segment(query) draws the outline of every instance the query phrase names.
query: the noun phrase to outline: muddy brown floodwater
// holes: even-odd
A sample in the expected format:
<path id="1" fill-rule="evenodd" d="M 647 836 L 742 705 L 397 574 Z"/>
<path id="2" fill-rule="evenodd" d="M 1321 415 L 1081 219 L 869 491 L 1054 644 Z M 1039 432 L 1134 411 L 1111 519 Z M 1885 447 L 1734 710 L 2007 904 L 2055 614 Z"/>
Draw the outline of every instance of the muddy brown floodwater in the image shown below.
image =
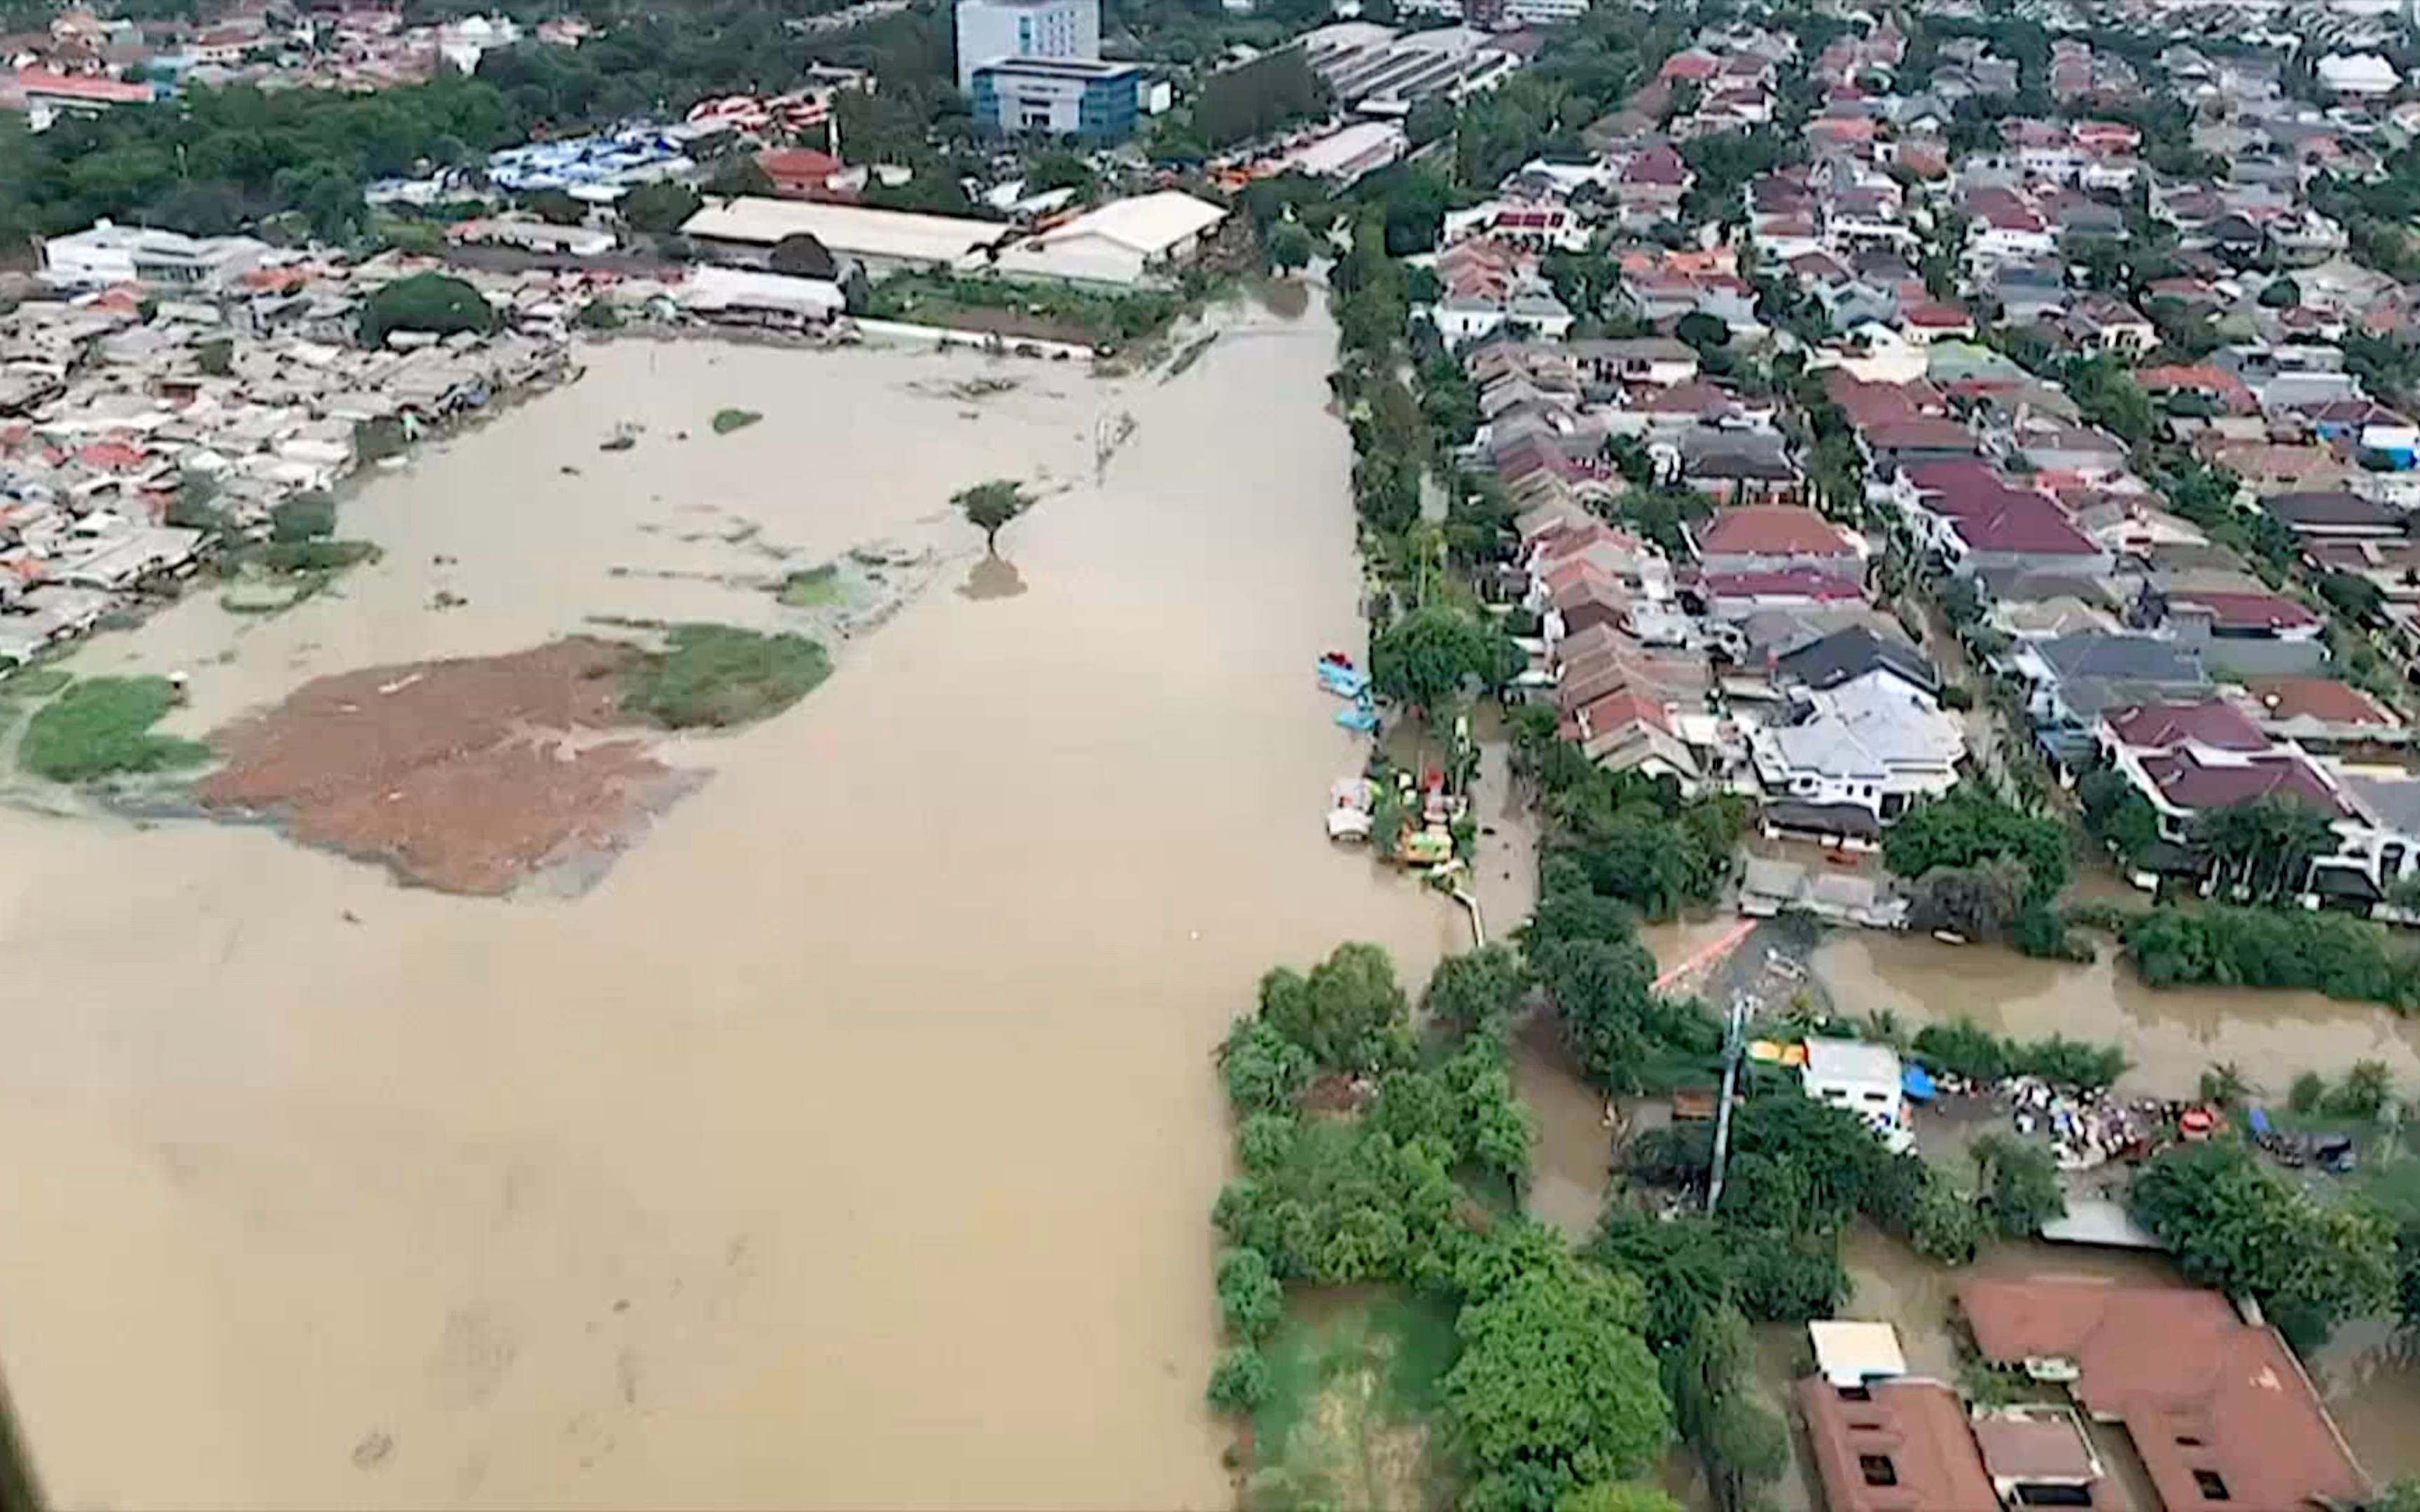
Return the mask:
<path id="1" fill-rule="evenodd" d="M 594 350 L 586 379 L 436 450 L 348 505 L 345 530 L 387 550 L 336 593 L 264 622 L 197 599 L 79 654 L 78 671 L 190 670 L 198 733 L 328 672 L 538 646 L 598 615 L 793 625 L 761 580 L 877 536 L 942 554 L 939 585 L 841 655 L 830 681 L 786 715 L 736 736 L 665 742 L 661 757 L 711 774 L 582 898 L 504 903 L 396 888 L 374 867 L 295 846 L 266 829 L 0 814 L 0 1352 L 38 1463 L 61 1505 L 1209 1507 L 1230 1498 L 1202 1387 L 1216 1347 L 1206 1208 L 1227 1170 L 1228 1123 L 1208 1055 L 1264 969 L 1360 937 L 1388 945 L 1414 982 L 1466 928 L 1451 905 L 1323 839 L 1326 787 L 1360 759 L 1309 672 L 1322 648 L 1359 644 L 1345 432 L 1324 409 L 1333 332 L 1316 306 L 1295 320 L 1246 312 L 1174 382 L 963 358 L 624 344 Z M 1001 540 L 1024 592 L 954 594 L 981 543 L 945 506 L 952 490 L 992 476 L 1022 477 L 1047 496 Z M 1094 442 L 1119 412 L 1135 426 L 1096 486 Z M 931 390 L 992 372 L 1020 386 L 970 403 Z M 762 410 L 763 423 L 718 439 L 705 424 L 724 404 Z M 596 450 L 623 421 L 647 426 L 629 453 Z"/>
<path id="2" fill-rule="evenodd" d="M 2097 940 L 2100 960 L 2088 965 L 2034 961 L 1999 949 L 1950 946 L 1924 937 L 1844 931 L 1828 935 L 1814 956 L 1812 968 L 1839 1011 L 1860 1017 L 1881 1008 L 1894 1011 L 1910 1028 L 1964 1016 L 1998 1032 L 2030 1040 L 2055 1034 L 2121 1045 L 2134 1065 L 2124 1086 L 2151 1096 L 2193 1096 L 2201 1072 L 2216 1061 L 2235 1060 L 2267 1094 L 2281 1097 L 2293 1077 L 2306 1070 L 2336 1077 L 2359 1058 L 2383 1059 L 2405 1088 L 2420 1084 L 2420 1027 L 2377 1006 L 2342 1002 L 2315 994 L 2230 989 L 2154 990 L 2139 983 L 2108 940 Z"/>

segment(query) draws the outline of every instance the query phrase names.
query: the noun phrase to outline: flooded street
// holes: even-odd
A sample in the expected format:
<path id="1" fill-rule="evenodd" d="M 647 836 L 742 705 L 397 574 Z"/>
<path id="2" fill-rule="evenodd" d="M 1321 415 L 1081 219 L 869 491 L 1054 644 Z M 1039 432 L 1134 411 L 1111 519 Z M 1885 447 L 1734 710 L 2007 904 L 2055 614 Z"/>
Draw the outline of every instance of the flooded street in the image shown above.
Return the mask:
<path id="1" fill-rule="evenodd" d="M 1838 1010 L 1860 1018 L 1883 1008 L 1896 1012 L 1911 1033 L 1925 1024 L 1969 1017 L 1986 1028 L 2026 1040 L 2053 1035 L 2121 1045 L 2133 1064 L 2122 1086 L 2149 1096 L 2193 1096 L 2201 1072 L 2218 1060 L 2235 1060 L 2268 1097 L 2282 1098 L 2292 1078 L 2307 1069 L 2336 1078 L 2360 1058 L 2382 1059 L 2406 1089 L 2420 1090 L 2420 1026 L 2375 1005 L 2342 1002 L 2311 993 L 2222 989 L 2152 990 L 2137 981 L 2111 941 L 2095 938 L 2100 959 L 2090 966 L 2032 960 L 2001 949 L 1947 946 L 1926 937 L 1839 930 L 1826 935 L 1811 964 Z"/>
<path id="2" fill-rule="evenodd" d="M 2085 966 L 2029 961 L 2009 951 L 1945 946 L 1929 939 L 1841 930 L 1825 933 L 1812 959 L 1812 973 L 1838 1011 L 1860 1016 L 1881 1008 L 1895 1011 L 1908 1030 L 1963 1015 L 2000 1032 L 2031 1039 L 2054 1034 L 2123 1044 L 2135 1065 L 2125 1085 L 2162 1096 L 2191 1096 L 2201 1071 L 2217 1059 L 2235 1059 L 2274 1099 L 2303 1069 L 2338 1077 L 2357 1058 L 2383 1058 L 2407 1090 L 2420 1088 L 2420 1036 L 2386 1011 L 2305 994 L 2212 991 L 2154 992 L 2136 983 L 2105 940 L 2099 964 Z M 1897 1325 L 1912 1372 L 1957 1381 L 1960 1362 L 1950 1317 L 1958 1287 L 1979 1275 L 2094 1275 L 2142 1286 L 2184 1284 L 2164 1257 L 2035 1242 L 1990 1244 L 1972 1267 L 1953 1271 L 1922 1259 L 1901 1242 L 1861 1224 L 1845 1235 L 1842 1254 L 1854 1288 L 1841 1316 L 1886 1319 Z M 1540 1143 L 1529 1209 L 1577 1240 L 1590 1232 L 1609 1184 L 1601 1103 L 1570 1068 L 1550 1024 L 1535 1023 L 1516 1044 L 1515 1083 L 1539 1123 Z M 2367 1472 L 2381 1478 L 2420 1474 L 2420 1353 L 2385 1320 L 2349 1324 L 2307 1364 L 2350 1446 Z M 1760 1325 L 1756 1383 L 1766 1404 L 1779 1411 L 1812 1361 L 1802 1325 Z M 1641 931 L 1666 971 L 1716 941 L 1733 921 L 1721 918 Z M 1800 1434 L 1799 1467 L 1765 1493 L 1784 1512 L 1820 1505 Z M 2141 1504 L 2154 1504 L 2137 1457 L 2108 1441 L 2102 1447 Z M 1979 1131 L 1928 1119 L 1923 1133 L 1930 1150 Z M 1691 1507 L 1710 1504 L 1679 1458 L 1670 1481 Z"/>
<path id="3" fill-rule="evenodd" d="M 1321 836 L 1325 788 L 1361 759 L 1309 672 L 1321 649 L 1359 646 L 1345 431 L 1323 410 L 1333 334 L 1317 308 L 1297 320 L 1245 316 L 1183 378 L 1104 383 L 1054 364 L 628 343 L 594 350 L 585 380 L 429 453 L 349 504 L 342 528 L 388 552 L 326 596 L 269 621 L 228 615 L 207 594 L 83 653 L 74 671 L 191 670 L 195 732 L 322 673 L 377 663 L 521 649 L 608 616 L 789 624 L 752 579 L 879 537 L 940 552 L 936 582 L 793 711 L 749 733 L 669 747 L 712 775 L 579 901 L 482 902 L 395 887 L 376 869 L 297 848 L 266 830 L 0 815 L 0 1356 L 51 1495 L 62 1505 L 1213 1506 L 1230 1496 L 1202 1391 L 1216 1343 L 1206 1208 L 1227 1170 L 1227 1119 L 1208 1055 L 1264 969 L 1364 937 L 1392 948 L 1410 986 L 1466 934 L 1460 910 Z M 948 495 L 988 477 L 1021 477 L 1048 496 L 1002 537 L 1020 591 L 1004 593 Z M 1504 930 L 1526 909 L 1526 872 L 1481 865 L 1482 897 Z M 1121 412 L 1135 427 L 1094 486 L 1095 440 Z M 722 438 L 706 419 L 739 403 L 766 420 Z M 970 401 L 953 387 L 996 373 L 1022 386 Z M 596 449 L 623 422 L 647 426 L 628 454 Z"/>

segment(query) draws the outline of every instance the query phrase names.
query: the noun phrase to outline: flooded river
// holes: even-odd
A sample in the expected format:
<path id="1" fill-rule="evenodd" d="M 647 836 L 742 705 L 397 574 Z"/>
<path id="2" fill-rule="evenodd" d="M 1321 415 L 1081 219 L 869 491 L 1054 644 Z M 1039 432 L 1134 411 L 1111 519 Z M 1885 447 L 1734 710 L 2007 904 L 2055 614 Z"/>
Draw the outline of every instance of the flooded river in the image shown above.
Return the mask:
<path id="1" fill-rule="evenodd" d="M 295 848 L 265 830 L 0 816 L 0 1356 L 54 1499 L 70 1505 L 1207 1506 L 1229 1497 L 1202 1388 L 1216 1344 L 1206 1207 L 1226 1171 L 1228 1129 L 1208 1054 L 1264 968 L 1361 937 L 1392 947 L 1410 980 L 1464 936 L 1457 911 L 1321 837 L 1325 787 L 1360 759 L 1308 673 L 1320 649 L 1359 645 L 1344 430 L 1323 410 L 1333 333 L 1316 308 L 1297 320 L 1249 315 L 1171 383 L 967 358 L 624 344 L 594 351 L 586 379 L 428 454 L 348 505 L 344 532 L 380 542 L 387 559 L 280 619 L 240 620 L 204 596 L 82 654 L 78 671 L 188 668 L 196 730 L 327 671 L 531 645 L 601 615 L 781 622 L 782 609 L 738 579 L 880 536 L 945 552 L 939 585 L 843 656 L 830 684 L 766 727 L 675 749 L 714 775 L 581 900 L 497 903 L 397 889 L 371 868 Z M 1032 481 L 1049 496 L 1002 539 L 1022 592 L 943 592 L 981 563 L 948 494 L 993 475 Z M 763 424 L 720 438 L 706 423 L 723 405 L 762 410 Z M 976 399 L 952 387 L 996 372 L 1024 386 Z M 596 449 L 624 421 L 648 427 L 630 453 Z M 1135 423 L 1096 486 L 1096 440 Z"/>

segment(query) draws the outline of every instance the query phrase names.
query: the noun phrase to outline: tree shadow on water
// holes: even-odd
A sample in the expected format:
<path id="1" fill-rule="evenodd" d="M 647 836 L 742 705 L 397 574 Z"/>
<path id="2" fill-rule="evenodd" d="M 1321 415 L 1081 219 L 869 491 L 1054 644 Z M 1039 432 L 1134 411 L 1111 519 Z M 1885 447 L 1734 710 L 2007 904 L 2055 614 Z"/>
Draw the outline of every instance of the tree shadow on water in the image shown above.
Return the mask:
<path id="1" fill-rule="evenodd" d="M 978 601 L 1012 597 L 1026 593 L 1028 586 L 1014 564 L 1001 558 L 986 554 L 972 564 L 965 580 L 956 590 L 960 596 Z"/>

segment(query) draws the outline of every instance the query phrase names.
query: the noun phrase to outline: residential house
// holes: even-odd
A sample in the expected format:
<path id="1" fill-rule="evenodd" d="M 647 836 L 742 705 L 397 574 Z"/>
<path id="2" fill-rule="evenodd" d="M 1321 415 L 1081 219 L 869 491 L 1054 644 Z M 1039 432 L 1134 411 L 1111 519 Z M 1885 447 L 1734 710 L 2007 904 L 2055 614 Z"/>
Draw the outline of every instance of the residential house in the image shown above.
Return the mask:
<path id="1" fill-rule="evenodd" d="M 1672 443 L 1656 442 L 1655 451 L 1669 443 L 1679 459 L 1678 484 L 1713 499 L 1718 506 L 1785 506 L 1797 500 L 1803 482 L 1802 472 L 1787 453 L 1785 440 L 1777 431 L 1699 425 L 1682 432 Z"/>
<path id="2" fill-rule="evenodd" d="M 1865 1041 L 1811 1037 L 1806 1040 L 1801 1088 L 1808 1099 L 1852 1111 L 1883 1136 L 1904 1135 L 1907 1113 L 1900 1057 L 1889 1045 Z M 1893 1362 L 1891 1354 L 1869 1345 L 1861 1350 L 1828 1349 L 1830 1374 L 1869 1383 L 1905 1373 L 1903 1362 Z M 1836 1342 L 1823 1335 L 1816 1335 L 1819 1347 Z"/>
<path id="3" fill-rule="evenodd" d="M 1623 167 L 1612 191 L 1624 224 L 1642 224 L 1676 220 L 1683 203 L 1696 177 L 1671 146 L 1658 143 L 1635 155 Z"/>
<path id="4" fill-rule="evenodd" d="M 2329 1498 L 2349 1504 L 2366 1497 L 2367 1481 L 2331 1421 L 2304 1366 L 2273 1327 L 2247 1321 L 2221 1293 L 2183 1288 L 2114 1285 L 2095 1279 L 1975 1280 L 1960 1289 L 1959 1311 L 1984 1362 L 2061 1384 L 2090 1419 L 2123 1426 L 2166 1512 L 2224 1512 L 2227 1508 L 2289 1508 Z"/>
<path id="5" fill-rule="evenodd" d="M 1666 388 L 1693 381 L 1699 375 L 1700 361 L 1695 348 L 1667 336 L 1620 339 L 1590 339 L 1568 343 L 1568 349 L 1590 380 L 1605 384 L 1644 384 Z"/>
<path id="6" fill-rule="evenodd" d="M 1901 1379 L 1841 1387 L 1816 1377 L 1799 1381 L 1795 1389 L 1824 1504 L 1833 1512 L 1998 1512 L 2001 1504 L 1969 1427 L 1966 1410 L 1954 1388 L 1936 1381 Z"/>
<path id="7" fill-rule="evenodd" d="M 1922 541 L 1960 576 L 1987 571 L 2055 572 L 2092 576 L 2109 567 L 2109 554 L 2101 544 L 2076 528 L 2055 502 L 2043 494 L 2019 487 L 1979 460 L 1924 462 L 1903 467 L 1885 494 Z"/>
<path id="8" fill-rule="evenodd" d="M 2081 347 L 2131 358 L 2146 354 L 2157 347 L 2160 337 L 2149 318 L 2124 300 L 2103 295 L 2088 295 L 2077 300 L 2066 314 L 2063 324 L 2070 334 Z"/>
<path id="9" fill-rule="evenodd" d="M 1798 507 L 1761 505 L 1724 509 L 1690 527 L 1691 544 L 1708 579 L 1730 574 L 1766 574 L 1803 571 L 1854 583 L 1863 579 L 1864 554 L 1859 542 L 1812 510 Z"/>
<path id="10" fill-rule="evenodd" d="M 1638 771 L 1652 777 L 1670 777 L 1680 784 L 1683 794 L 1694 791 L 1703 775 L 1687 745 L 1677 735 L 1671 717 L 1663 707 L 1626 688 L 1588 702 L 1574 713 L 1563 731 L 1563 737 L 1575 743 L 1591 762 L 1612 771 Z"/>
<path id="11" fill-rule="evenodd" d="M 1779 689 L 1830 692 L 1854 683 L 1879 678 L 1896 680 L 1905 693 L 1937 701 L 1941 684 L 1937 671 L 1915 647 L 1892 636 L 1879 633 L 1869 624 L 1858 624 L 1840 628 L 1779 652 L 1772 662 L 1772 681 Z"/>
<path id="12" fill-rule="evenodd" d="M 2214 691 L 2196 649 L 2145 634 L 2086 631 L 2019 642 L 2009 655 L 2009 666 L 2029 684 L 2028 715 L 2055 750 L 2071 743 L 2062 737 L 2077 735 L 2088 737 L 2105 710 L 2153 702 L 2195 702 Z"/>
<path id="13" fill-rule="evenodd" d="M 2230 591 L 2150 589 L 2146 597 L 2154 603 L 2161 629 L 2180 643 L 2199 649 L 2206 668 L 2218 676 L 2279 676 L 2313 673 L 2330 659 L 2322 618 L 2303 604 L 2262 589 Z"/>
<path id="14" fill-rule="evenodd" d="M 2308 539 L 2391 539 L 2406 535 L 2405 517 L 2382 503 L 2343 488 L 2277 492 L 2258 499 L 2258 506 L 2301 537 Z"/>
<path id="15" fill-rule="evenodd" d="M 1874 672 L 1823 691 L 1805 691 L 1790 703 L 1794 723 L 1760 725 L 1749 733 L 1750 755 L 1761 788 L 1773 798 L 1823 806 L 1849 805 L 1869 809 L 1882 823 L 1896 819 L 1917 800 L 1946 792 L 1958 781 L 1956 768 L 1965 750 L 1962 725 L 1931 698 L 1890 672 Z"/>
<path id="16" fill-rule="evenodd" d="M 2248 679 L 2242 687 L 2226 690 L 2233 705 L 2273 741 L 2323 748 L 2408 743 L 2412 733 L 2397 715 L 2366 691 L 2342 682 L 2320 677 L 2264 677 Z"/>

